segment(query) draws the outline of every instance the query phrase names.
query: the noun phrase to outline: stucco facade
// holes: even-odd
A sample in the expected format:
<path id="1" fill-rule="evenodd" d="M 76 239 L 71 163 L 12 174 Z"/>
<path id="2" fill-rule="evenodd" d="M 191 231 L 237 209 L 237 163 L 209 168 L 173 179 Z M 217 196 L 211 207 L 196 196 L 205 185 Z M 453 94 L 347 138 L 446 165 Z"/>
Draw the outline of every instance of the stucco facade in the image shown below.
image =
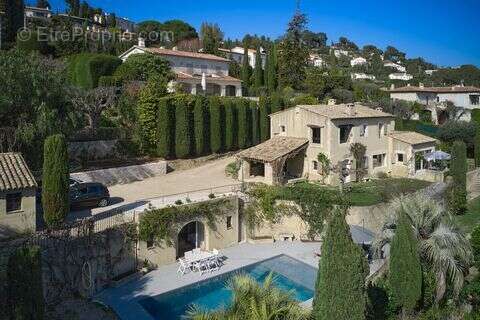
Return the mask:
<path id="1" fill-rule="evenodd" d="M 36 192 L 35 188 L 27 188 L 29 189 L 15 190 L 7 192 L 0 192 L 0 238 L 3 236 L 9 236 L 15 233 L 32 232 L 36 230 Z M 19 210 L 7 211 L 7 199 L 8 195 L 18 194 L 18 192 L 21 196 L 21 206 Z"/>

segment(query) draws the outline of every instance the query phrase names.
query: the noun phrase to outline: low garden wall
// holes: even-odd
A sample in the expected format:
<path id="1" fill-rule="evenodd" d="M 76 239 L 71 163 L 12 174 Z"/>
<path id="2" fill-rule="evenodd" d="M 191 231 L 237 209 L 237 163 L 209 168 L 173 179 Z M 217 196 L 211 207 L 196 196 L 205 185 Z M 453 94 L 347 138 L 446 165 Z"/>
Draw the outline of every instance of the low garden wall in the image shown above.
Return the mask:
<path id="1" fill-rule="evenodd" d="M 467 172 L 467 193 L 473 197 L 479 196 L 480 194 L 480 169 L 478 169 Z"/>
<path id="2" fill-rule="evenodd" d="M 118 140 L 101 140 L 97 141 L 90 141 L 68 142 L 68 149 L 69 157 L 73 160 L 80 161 L 78 162 L 89 160 L 97 160 L 111 158 L 116 155 L 117 148 L 117 144 Z"/>

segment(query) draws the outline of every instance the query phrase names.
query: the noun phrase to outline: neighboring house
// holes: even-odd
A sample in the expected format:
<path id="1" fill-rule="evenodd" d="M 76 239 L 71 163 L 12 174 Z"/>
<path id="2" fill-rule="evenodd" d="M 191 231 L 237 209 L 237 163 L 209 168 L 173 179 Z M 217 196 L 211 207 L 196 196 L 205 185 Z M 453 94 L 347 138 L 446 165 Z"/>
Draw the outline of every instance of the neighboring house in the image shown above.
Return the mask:
<path id="1" fill-rule="evenodd" d="M 244 56 L 244 48 L 238 46 L 231 49 L 226 49 L 220 48 L 219 50 L 227 55 L 228 58 L 240 64 L 243 64 Z M 248 49 L 248 53 L 249 65 L 253 68 L 255 68 L 256 62 L 257 50 L 253 49 Z M 266 67 L 265 66 L 266 60 L 266 51 L 262 48 L 260 48 L 261 55 L 262 61 L 262 68 Z"/>
<path id="2" fill-rule="evenodd" d="M 340 58 L 342 56 L 349 56 L 350 54 L 351 53 L 347 50 L 345 50 L 335 46 L 332 46 L 329 51 L 335 55 L 335 57 Z"/>
<path id="3" fill-rule="evenodd" d="M 135 22 L 132 21 L 127 18 L 116 17 L 116 27 L 122 31 L 124 32 L 131 33 L 135 32 L 136 30 L 136 26 Z"/>
<path id="4" fill-rule="evenodd" d="M 177 78 L 169 85 L 170 90 L 174 91 L 176 87 L 180 86 L 183 91 L 194 94 L 203 92 L 202 81 L 203 76 L 206 81 L 206 95 L 233 96 L 242 96 L 241 80 L 229 76 L 229 66 L 230 60 L 215 55 L 166 49 L 162 48 L 149 48 L 145 47 L 144 43 L 140 38 L 139 45 L 133 47 L 118 57 L 125 61 L 132 55 L 137 54 L 152 54 L 160 56 L 169 62 L 172 70 L 176 75 Z"/>
<path id="5" fill-rule="evenodd" d="M 241 152 L 236 156 L 241 159 L 240 179 L 244 181 L 255 181 L 270 184 L 280 184 L 297 179 L 319 180 L 332 185 L 340 184 L 339 170 L 324 175 L 317 155 L 324 154 L 337 169 L 342 168 L 348 172 L 345 182 L 355 180 L 355 173 L 350 169 L 354 168 L 354 160 L 350 150 L 351 143 L 362 143 L 366 148 L 366 154 L 362 165 L 370 177 L 382 172 L 403 177 L 415 177 L 421 166 L 415 166 L 415 154 L 435 151 L 436 140 L 414 132 L 394 132 L 395 120 L 393 115 L 358 104 L 342 104 L 338 105 L 301 105 L 270 115 L 271 125 L 271 139 L 261 144 Z M 404 139 L 407 134 L 411 141 Z"/>
<path id="6" fill-rule="evenodd" d="M 377 78 L 373 75 L 362 73 L 352 73 L 351 76 L 352 79 L 355 80 L 374 80 Z"/>
<path id="7" fill-rule="evenodd" d="M 320 55 L 316 54 L 310 54 L 309 57 L 309 61 L 310 65 L 314 66 L 315 67 L 322 67 L 326 66 L 326 62 Z"/>
<path id="8" fill-rule="evenodd" d="M 458 108 L 462 109 L 457 112 L 462 114 L 460 119 L 469 121 L 471 117 L 471 110 L 480 108 L 480 88 L 468 86 L 436 87 L 426 87 L 421 84 L 418 87 L 414 86 L 408 86 L 397 88 L 392 88 L 389 92 L 392 99 L 409 101 L 421 103 L 426 106 L 428 110 L 432 112 L 432 121 L 435 123 L 443 123 L 446 119 L 446 103 L 450 102 Z"/>
<path id="9" fill-rule="evenodd" d="M 397 63 L 387 60 L 385 60 L 384 63 L 384 67 L 390 67 L 395 69 L 401 73 L 406 73 L 406 68 L 403 66 Z"/>
<path id="10" fill-rule="evenodd" d="M 0 238 L 10 236 L 16 232 L 36 231 L 36 194 L 37 184 L 33 176 L 21 154 L 17 153 L 0 153 Z"/>
<path id="11" fill-rule="evenodd" d="M 45 20 L 50 19 L 52 15 L 52 11 L 48 7 L 46 8 L 42 8 L 27 6 L 25 6 L 24 13 L 26 18 L 29 19 L 41 19 Z"/>
<path id="12" fill-rule="evenodd" d="M 437 70 L 431 69 L 433 70 L 425 70 L 425 74 L 429 75 L 429 76 L 433 75 L 434 72 L 439 71 Z"/>
<path id="13" fill-rule="evenodd" d="M 361 57 L 357 57 L 353 59 L 350 62 L 351 66 L 363 65 L 367 64 L 367 60 L 365 58 Z"/>
<path id="14" fill-rule="evenodd" d="M 393 73 L 389 75 L 389 79 L 392 80 L 397 80 L 408 81 L 414 78 L 413 77 L 413 76 L 409 74 L 405 73 Z"/>

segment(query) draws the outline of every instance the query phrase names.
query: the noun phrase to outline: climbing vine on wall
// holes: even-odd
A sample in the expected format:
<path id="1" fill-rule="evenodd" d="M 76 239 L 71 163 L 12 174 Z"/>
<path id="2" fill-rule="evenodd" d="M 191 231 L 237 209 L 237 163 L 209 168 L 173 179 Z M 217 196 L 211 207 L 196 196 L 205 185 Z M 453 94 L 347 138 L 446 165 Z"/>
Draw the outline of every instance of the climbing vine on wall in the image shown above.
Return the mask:
<path id="1" fill-rule="evenodd" d="M 159 209 L 155 208 L 147 209 L 141 216 L 139 223 L 139 239 L 146 242 L 152 240 L 159 246 L 165 245 L 169 247 L 173 245 L 175 237 L 176 237 L 180 227 L 184 224 L 193 220 L 198 219 L 206 220 L 208 227 L 213 230 L 216 230 L 216 222 L 221 213 L 230 208 L 231 202 L 227 199 L 219 199 L 195 204 L 190 204 L 179 206 L 171 206 Z"/>
<path id="2" fill-rule="evenodd" d="M 296 214 L 309 226 L 308 236 L 313 239 L 322 232 L 325 219 L 328 216 L 335 205 L 348 205 L 338 192 L 326 189 L 312 183 L 298 183 L 298 184 L 283 186 L 276 186 L 256 185 L 247 192 L 250 198 L 250 206 L 246 208 L 245 213 L 247 223 L 250 229 L 260 225 L 264 222 L 274 223 L 279 222 L 282 217 Z"/>

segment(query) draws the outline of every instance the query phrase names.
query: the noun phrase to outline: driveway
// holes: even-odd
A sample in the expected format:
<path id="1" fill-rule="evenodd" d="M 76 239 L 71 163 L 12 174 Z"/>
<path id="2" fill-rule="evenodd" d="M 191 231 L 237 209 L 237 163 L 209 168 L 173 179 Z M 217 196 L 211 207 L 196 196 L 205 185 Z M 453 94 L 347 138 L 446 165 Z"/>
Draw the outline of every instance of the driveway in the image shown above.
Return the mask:
<path id="1" fill-rule="evenodd" d="M 199 190 L 207 189 L 187 196 L 191 198 L 207 195 L 216 190 L 210 190 L 217 188 L 220 190 L 222 186 L 227 186 L 235 184 L 240 184 L 239 181 L 225 176 L 225 167 L 236 159 L 234 157 L 228 157 L 209 162 L 199 167 L 180 171 L 176 171 L 163 175 L 127 184 L 115 185 L 108 188 L 113 202 L 109 207 L 76 211 L 71 213 L 67 219 L 71 220 L 98 215 L 115 209 L 130 210 L 145 205 L 149 199 L 161 198 L 170 195 L 188 193 Z"/>

